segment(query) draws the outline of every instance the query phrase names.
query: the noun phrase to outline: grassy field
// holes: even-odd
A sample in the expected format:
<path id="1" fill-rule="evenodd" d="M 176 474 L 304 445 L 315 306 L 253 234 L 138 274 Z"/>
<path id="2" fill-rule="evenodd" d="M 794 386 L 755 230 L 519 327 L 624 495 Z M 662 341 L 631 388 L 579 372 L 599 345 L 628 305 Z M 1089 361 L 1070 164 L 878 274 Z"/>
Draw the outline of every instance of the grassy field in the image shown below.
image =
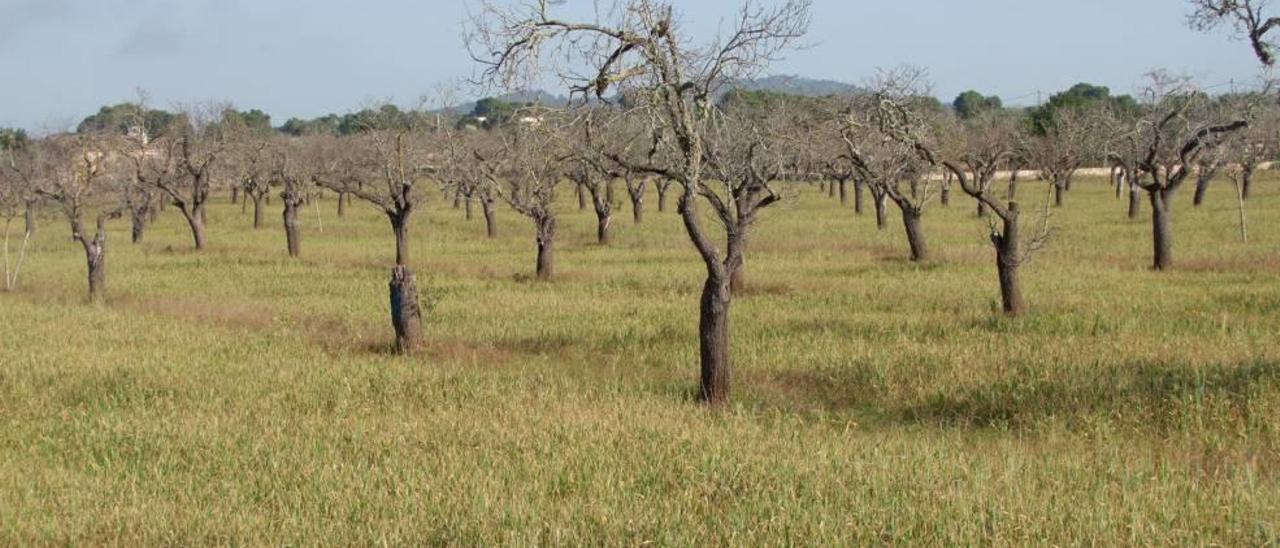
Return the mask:
<path id="1" fill-rule="evenodd" d="M 320 202 L 324 232 L 308 208 L 301 261 L 288 260 L 276 205 L 261 232 L 235 206 L 222 202 L 210 211 L 210 250 L 196 255 L 178 213 L 170 209 L 141 245 L 129 245 L 126 221 L 113 224 L 106 305 L 86 305 L 83 254 L 53 215 L 43 221 L 19 292 L 0 296 L 0 544 L 399 544 L 820 545 L 916 542 L 937 544 L 1276 545 L 1280 535 L 1280 182 L 1268 173 L 1250 203 L 1252 243 L 1239 242 L 1232 189 L 1222 181 L 1198 210 L 1185 189 L 1175 209 L 1176 272 L 1150 272 L 1149 206 L 1132 222 L 1101 180 L 1082 180 L 1054 216 L 1055 239 L 1023 272 L 1031 314 L 1016 321 L 1000 318 L 992 249 L 967 197 L 928 212 L 925 225 L 937 260 L 911 265 L 896 215 L 885 232 L 813 189 L 765 213 L 748 253 L 749 290 L 733 304 L 734 405 L 723 413 L 708 412 L 691 399 L 696 383 L 696 299 L 704 275 L 675 215 L 657 213 L 655 195 L 641 227 L 620 207 L 613 247 L 594 245 L 594 217 L 564 201 L 555 283 L 532 283 L 533 225 L 504 208 L 497 240 L 438 195 L 415 220 L 413 265 L 430 300 L 426 354 L 410 359 L 391 356 L 386 283 L 394 249 L 390 229 L 381 214 L 361 205 L 339 220 L 332 199 Z M 1043 200 L 1042 185 L 1026 185 L 1023 197 Z"/>

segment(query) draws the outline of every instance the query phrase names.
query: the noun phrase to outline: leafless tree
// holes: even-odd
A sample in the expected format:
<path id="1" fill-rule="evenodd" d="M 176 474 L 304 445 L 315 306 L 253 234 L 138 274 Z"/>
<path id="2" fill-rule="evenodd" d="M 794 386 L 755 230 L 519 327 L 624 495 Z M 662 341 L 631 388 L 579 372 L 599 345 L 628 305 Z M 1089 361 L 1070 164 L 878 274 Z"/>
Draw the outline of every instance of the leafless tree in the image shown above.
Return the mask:
<path id="1" fill-rule="evenodd" d="M 32 145 L 26 144 L 19 146 L 15 144 L 12 148 L 0 148 L 2 155 L 0 169 L 0 219 L 3 219 L 4 291 L 11 291 L 16 289 L 33 230 L 31 225 L 24 227 L 21 244 L 16 257 L 11 260 L 10 249 L 11 227 L 19 216 L 27 215 L 27 206 L 37 195 L 34 184 L 35 175 L 29 171 L 35 167 L 26 161 L 27 150 L 19 150 Z M 24 156 L 24 161 L 20 163 L 17 158 L 20 154 Z"/>
<path id="2" fill-rule="evenodd" d="M 169 142 L 156 144 L 155 149 L 174 155 L 177 177 L 156 179 L 154 183 L 180 211 L 188 223 L 197 250 L 202 250 L 207 246 L 205 209 L 212 191 L 217 163 L 230 143 L 229 134 L 234 130 L 224 118 L 226 106 L 210 103 L 192 107 L 176 118 L 175 127 L 169 129 L 161 139 Z"/>
<path id="3" fill-rule="evenodd" d="M 839 152 L 830 157 L 821 167 L 822 177 L 838 185 L 842 205 L 847 204 L 848 185 L 852 180 L 854 188 L 854 210 L 856 215 L 863 215 L 865 207 L 864 203 L 865 185 L 856 177 L 857 173 L 847 154 Z"/>
<path id="4" fill-rule="evenodd" d="M 1055 207 L 1063 207 L 1065 195 L 1070 189 L 1075 173 L 1088 161 L 1099 156 L 1104 123 L 1102 108 L 1078 107 L 1060 109 L 1039 128 L 1042 134 L 1030 141 L 1027 148 L 1031 162 L 1039 171 L 1039 177 L 1052 185 Z"/>
<path id="5" fill-rule="evenodd" d="M 123 186 L 123 202 L 129 212 L 131 224 L 131 243 L 136 244 L 143 242 L 147 226 L 154 217 L 158 208 L 159 194 L 153 186 L 147 184 L 141 179 L 135 176 L 129 179 Z"/>
<path id="6" fill-rule="evenodd" d="M 946 169 L 952 174 L 962 190 L 999 218 L 1000 226 L 990 222 L 990 238 L 996 250 L 996 263 L 1001 293 L 1002 309 L 1006 315 L 1015 316 L 1025 313 L 1026 307 L 1019 279 L 1019 268 L 1043 242 L 1046 231 L 1042 231 L 1031 238 L 1029 245 L 1024 246 L 1020 220 L 1021 212 L 1018 202 L 1011 199 L 1003 203 L 994 196 L 993 187 L 996 174 L 1016 153 L 1020 145 L 1020 137 L 1017 122 L 1000 113 L 986 113 L 964 123 L 944 151 L 939 154 Z"/>
<path id="7" fill-rule="evenodd" d="M 298 258 L 301 252 L 301 233 L 300 210 L 315 192 L 317 176 L 314 170 L 315 166 L 322 165 L 323 159 L 315 157 L 320 151 L 319 147 L 311 146 L 314 142 L 303 138 L 273 139 L 267 149 L 271 157 L 270 176 L 280 184 L 281 191 L 280 196 L 283 208 L 282 215 L 288 253 L 291 257 Z"/>
<path id="8" fill-rule="evenodd" d="M 1173 261 L 1172 208 L 1174 195 L 1194 170 L 1197 162 L 1205 152 L 1221 145 L 1230 133 L 1248 127 L 1247 120 L 1224 121 L 1219 113 L 1207 108 L 1208 97 L 1194 88 L 1185 79 L 1173 78 L 1162 72 L 1154 72 L 1149 75 L 1152 83 L 1143 91 L 1145 113 L 1134 120 L 1121 124 L 1117 148 L 1130 154 L 1112 154 L 1113 161 L 1125 170 L 1127 179 L 1147 193 L 1152 208 L 1154 269 L 1161 270 L 1171 269 Z"/>
<path id="9" fill-rule="evenodd" d="M 766 119 L 737 118 L 727 115 L 717 121 L 707 135 L 707 169 L 716 182 L 707 184 L 724 187 L 716 193 L 728 198 L 722 203 L 712 202 L 715 213 L 728 234 L 729 287 L 732 294 L 740 294 L 745 288 L 746 259 L 751 230 L 758 219 L 760 212 L 784 198 L 775 185 L 788 174 L 789 160 L 799 147 L 790 129 L 801 123 L 784 110 L 773 110 Z"/>
<path id="10" fill-rule="evenodd" d="M 607 156 L 598 164 L 609 178 L 622 181 L 628 196 L 634 224 L 641 224 L 644 218 L 646 199 L 651 176 L 633 167 L 648 161 L 648 149 L 646 140 L 635 138 L 645 133 L 634 129 L 605 127 L 592 129 L 593 140 L 597 141 L 596 146 L 610 151 L 612 155 L 626 159 L 625 163 L 612 161 Z M 635 123 L 638 117 L 615 117 L 613 123 Z"/>
<path id="11" fill-rule="evenodd" d="M 1265 0 L 1188 0 L 1192 11 L 1187 20 L 1192 28 L 1201 31 L 1209 31 L 1225 25 L 1230 26 L 1237 37 L 1248 41 L 1259 61 L 1266 66 L 1274 66 L 1276 42 L 1267 35 L 1280 24 L 1280 18 L 1267 15 L 1266 11 L 1269 2 Z"/>
<path id="12" fill-rule="evenodd" d="M 107 137 L 91 134 L 51 135 L 30 146 L 24 162 L 29 166 L 16 170 L 33 178 L 29 181 L 37 192 L 48 200 L 59 205 L 70 225 L 73 239 L 82 245 L 86 258 L 90 302 L 99 303 L 104 300 L 106 285 L 107 221 L 121 216 L 123 207 L 120 202 L 121 194 L 118 183 L 126 178 L 123 172 L 112 172 L 119 160 L 111 153 L 114 147 L 106 143 Z M 85 226 L 86 217 L 93 221 L 92 233 Z"/>
<path id="13" fill-rule="evenodd" d="M 246 203 L 252 200 L 253 210 L 253 229 L 259 230 L 265 227 L 265 216 L 266 206 L 273 188 L 272 157 L 271 142 L 267 139 L 246 135 L 241 139 L 236 140 L 228 155 L 231 170 L 238 181 L 236 185 L 243 190 Z"/>
<path id="14" fill-rule="evenodd" d="M 1207 191 L 1214 178 L 1218 176 L 1226 161 L 1227 147 L 1213 147 L 1202 153 L 1195 163 L 1196 181 L 1193 200 L 1194 207 L 1201 207 Z"/>
<path id="15" fill-rule="evenodd" d="M 670 3 L 659 0 L 628 0 L 620 2 L 592 22 L 566 21 L 553 16 L 551 0 L 531 0 L 503 6 L 486 1 L 480 3 L 467 33 L 473 57 L 484 66 L 483 79 L 509 88 L 540 73 L 543 60 L 552 62 L 575 92 L 603 98 L 611 90 L 628 91 L 637 114 L 651 119 L 655 148 L 662 149 L 664 161 L 654 166 L 647 161 L 632 167 L 639 171 L 672 180 L 684 187 L 679 209 L 686 231 L 706 266 L 707 276 L 701 299 L 699 329 L 701 364 L 701 398 L 711 405 L 728 402 L 731 370 L 728 322 L 731 298 L 730 279 L 742 253 L 733 233 L 726 238 L 730 248 L 725 255 L 710 240 L 698 210 L 698 200 L 706 201 L 718 212 L 730 213 L 732 197 L 723 197 L 704 184 L 705 156 L 704 134 L 713 111 L 711 101 L 726 79 L 752 75 L 805 35 L 809 21 L 810 0 L 788 0 L 771 9 L 747 3 L 731 23 L 727 35 L 701 46 L 693 45 Z M 586 67 L 586 74 L 574 73 L 580 67 Z"/>
<path id="16" fill-rule="evenodd" d="M 563 122 L 546 111 L 538 111 L 544 122 L 536 124 L 516 124 L 504 129 L 501 136 L 503 145 L 499 158 L 492 155 L 483 155 L 479 158 L 485 163 L 487 175 L 498 194 L 514 210 L 529 219 L 534 224 L 536 250 L 535 276 L 538 280 L 551 281 L 555 271 L 554 248 L 559 219 L 554 208 L 557 188 L 569 170 L 582 168 L 584 162 L 570 148 Z"/>
<path id="17" fill-rule="evenodd" d="M 326 161 L 316 172 L 314 179 L 317 184 L 336 192 L 350 194 L 379 208 L 388 217 L 395 239 L 396 258 L 390 281 L 391 319 L 395 330 L 397 351 L 405 354 L 417 352 L 422 347 L 422 321 L 416 278 L 409 266 L 410 254 L 410 228 L 413 213 L 418 209 L 421 199 L 419 187 L 438 167 L 432 164 L 440 159 L 433 153 L 437 147 L 427 132 L 420 128 L 398 127 L 390 130 L 391 124 L 379 124 L 359 134 L 341 139 L 329 139 L 317 144 L 326 148 L 318 156 Z"/>
<path id="18" fill-rule="evenodd" d="M 877 201 L 891 200 L 901 212 L 912 261 L 928 260 L 929 252 L 921 222 L 928 204 L 938 196 L 941 180 L 932 177 L 934 161 L 927 143 L 931 143 L 929 118 L 916 107 L 927 86 L 922 70 L 912 67 L 901 67 L 879 73 L 873 85 L 873 93 L 852 99 L 842 114 L 841 135 L 849 158 L 861 179 L 870 186 Z M 882 214 L 878 204 L 878 224 Z"/>
<path id="19" fill-rule="evenodd" d="M 498 195 L 490 176 L 491 168 L 495 167 L 501 146 L 500 140 L 488 131 L 468 131 L 449 134 L 442 139 L 445 153 L 443 175 L 449 187 L 467 196 L 468 209 L 472 200 L 479 201 L 485 221 L 486 233 L 489 238 L 496 238 L 497 230 L 495 205 Z"/>
<path id="20" fill-rule="evenodd" d="M 1233 111 L 1248 112 L 1254 114 L 1249 127 L 1232 134 L 1222 151 L 1224 161 L 1236 170 L 1235 175 L 1239 180 L 1241 197 L 1247 201 L 1250 195 L 1255 174 L 1264 163 L 1273 160 L 1280 152 L 1280 111 L 1272 104 L 1261 101 L 1261 97 L 1244 98 L 1244 102 L 1234 105 Z"/>

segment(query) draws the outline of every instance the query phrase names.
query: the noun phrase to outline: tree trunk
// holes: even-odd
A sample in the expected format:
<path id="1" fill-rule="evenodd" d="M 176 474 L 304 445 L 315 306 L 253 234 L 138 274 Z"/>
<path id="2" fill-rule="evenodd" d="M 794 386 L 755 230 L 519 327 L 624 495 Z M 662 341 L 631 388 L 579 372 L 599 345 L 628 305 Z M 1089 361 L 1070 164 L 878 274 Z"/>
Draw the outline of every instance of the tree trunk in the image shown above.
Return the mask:
<path id="1" fill-rule="evenodd" d="M 409 260 L 410 251 L 409 248 L 409 228 L 410 212 L 406 211 L 405 212 L 388 214 L 395 238 L 396 250 L 396 266 L 406 266 Z"/>
<path id="2" fill-rule="evenodd" d="M 662 184 L 661 183 L 657 186 L 658 196 L 658 212 L 667 212 L 667 194 L 669 189 L 670 183 Z"/>
<path id="3" fill-rule="evenodd" d="M 231 204 L 237 204 L 240 199 L 240 187 L 237 185 L 233 185 L 231 188 Z"/>
<path id="4" fill-rule="evenodd" d="M 413 354 L 422 348 L 422 325 L 421 312 L 416 284 L 416 277 L 408 267 L 401 264 L 393 268 L 389 285 L 391 318 L 396 337 L 395 342 L 396 351 L 401 354 Z"/>
<path id="5" fill-rule="evenodd" d="M 633 224 L 642 224 L 644 217 L 644 205 L 646 189 L 643 185 L 634 189 L 628 189 L 632 208 L 633 220 Z"/>
<path id="6" fill-rule="evenodd" d="M 880 193 L 876 193 L 873 191 L 874 204 L 875 208 L 877 228 L 880 230 L 884 230 L 887 226 L 887 195 Z"/>
<path id="7" fill-rule="evenodd" d="M 537 249 L 536 276 L 538 280 L 549 281 L 554 277 L 554 263 L 553 246 L 556 227 L 556 220 L 551 217 L 535 219 L 537 227 L 536 241 Z"/>
<path id="8" fill-rule="evenodd" d="M 1201 166 L 1199 173 L 1197 174 L 1196 185 L 1193 200 L 1194 207 L 1199 207 L 1202 205 L 1205 195 L 1213 177 L 1216 175 L 1217 169 Z"/>
<path id="9" fill-rule="evenodd" d="M 284 198 L 283 222 L 286 236 L 288 253 L 291 257 L 296 258 L 300 256 L 301 237 L 299 227 L 297 210 L 299 203 L 293 199 Z"/>
<path id="10" fill-rule="evenodd" d="M 148 221 L 148 215 L 151 209 L 150 207 L 144 207 L 135 209 L 131 208 L 131 243 L 136 244 L 143 242 L 146 225 Z"/>
<path id="11" fill-rule="evenodd" d="M 949 206 L 950 204 L 951 181 L 948 179 L 943 182 L 940 191 L 940 202 L 942 206 Z M 979 202 L 979 210 L 981 211 L 983 206 L 981 202 Z"/>
<path id="12" fill-rule="evenodd" d="M 597 244 L 606 246 L 611 244 L 611 214 L 597 211 L 597 216 L 598 220 L 597 225 Z"/>
<path id="13" fill-rule="evenodd" d="M 1019 175 L 1019 171 L 1016 169 L 1011 173 L 1006 194 L 1007 194 L 1006 198 L 1011 201 L 1016 198 L 1016 194 Z"/>
<path id="14" fill-rule="evenodd" d="M 466 195 L 464 200 L 465 204 L 465 219 L 469 221 L 473 219 L 473 199 L 471 195 Z"/>
<path id="15" fill-rule="evenodd" d="M 701 378 L 700 395 L 703 402 L 709 405 L 718 406 L 728 403 L 731 377 L 729 315 L 732 293 L 728 281 L 711 274 L 706 280 L 700 302 L 699 333 L 701 368 Z"/>
<path id="16" fill-rule="evenodd" d="M 838 190 L 839 194 L 840 202 L 842 206 L 847 206 L 848 198 L 847 179 L 840 179 L 838 182 Z"/>
<path id="17" fill-rule="evenodd" d="M 585 193 L 583 189 L 583 185 L 580 184 L 576 186 L 576 192 L 578 203 L 578 209 L 582 210 L 586 209 L 586 198 Z"/>
<path id="18" fill-rule="evenodd" d="M 1055 180 L 1053 184 L 1054 188 L 1054 207 L 1063 207 L 1064 203 L 1064 198 L 1067 183 L 1062 180 Z"/>
<path id="19" fill-rule="evenodd" d="M 1152 266 L 1156 270 L 1166 270 L 1172 267 L 1172 248 L 1173 242 L 1168 195 L 1160 190 L 1148 191 L 1152 208 L 1154 261 Z"/>
<path id="20" fill-rule="evenodd" d="M 493 205 L 493 199 L 483 198 L 481 200 L 482 210 L 485 220 L 487 238 L 495 238 L 497 234 L 496 215 Z"/>
<path id="21" fill-rule="evenodd" d="M 593 208 L 597 217 L 597 243 L 600 245 L 609 245 L 611 242 L 612 203 L 609 190 L 610 186 L 606 184 L 604 196 L 601 196 L 601 189 L 597 186 L 587 188 L 590 192 Z"/>
<path id="22" fill-rule="evenodd" d="M 36 218 L 37 214 L 37 204 L 35 201 L 31 201 L 26 204 L 24 216 L 25 233 L 29 236 L 34 236 L 37 226 L 37 222 Z"/>
<path id="23" fill-rule="evenodd" d="M 980 218 L 984 218 L 988 216 L 988 209 L 985 203 L 981 201 L 977 202 L 976 216 Z"/>
<path id="24" fill-rule="evenodd" d="M 204 217 L 202 212 L 203 207 L 196 209 L 187 216 L 188 223 L 191 230 L 196 250 L 204 250 L 206 245 L 206 239 Z"/>
<path id="25" fill-rule="evenodd" d="M 1242 166 L 1241 178 L 1242 176 L 1242 183 L 1241 194 L 1243 198 L 1247 200 L 1250 195 L 1251 186 L 1255 169 L 1255 166 L 1248 164 Z"/>
<path id="26" fill-rule="evenodd" d="M 864 212 L 864 196 L 865 184 L 859 180 L 854 180 L 854 207 L 856 215 L 862 215 Z"/>
<path id="27" fill-rule="evenodd" d="M 1116 199 L 1120 199 L 1122 195 L 1123 178 L 1123 172 L 1113 166 L 1110 170 L 1110 181 L 1113 185 Z"/>
<path id="28" fill-rule="evenodd" d="M 82 245 L 86 255 L 89 296 L 90 302 L 97 304 L 101 303 L 105 298 L 106 276 L 106 252 L 107 236 L 105 227 L 106 217 L 104 216 L 97 219 L 95 235 L 91 238 L 83 232 L 78 219 L 72 219 L 72 227 L 74 236 Z"/>
<path id="29" fill-rule="evenodd" d="M 462 197 L 462 193 L 455 190 L 454 197 L 452 206 L 454 209 L 458 209 L 461 207 Z"/>
<path id="30" fill-rule="evenodd" d="M 993 235 L 992 239 L 997 251 L 997 265 L 1002 301 L 1003 312 L 1009 316 L 1018 316 L 1025 312 L 1026 307 L 1023 298 L 1019 280 L 1018 269 L 1020 265 L 1019 240 L 1019 212 L 1017 203 L 1011 202 L 1009 206 L 1009 216 L 1003 219 L 1003 232 L 998 235 Z"/>
<path id="31" fill-rule="evenodd" d="M 826 181 L 827 189 L 829 198 L 836 198 L 837 190 L 835 181 Z"/>
<path id="32" fill-rule="evenodd" d="M 1237 199 L 1238 216 L 1241 239 L 1245 244 L 1249 241 L 1245 203 L 1242 192 L 1242 185 L 1240 185 L 1238 180 L 1233 179 L 1233 185 Z"/>
<path id="33" fill-rule="evenodd" d="M 344 217 L 347 203 L 349 198 L 347 193 L 339 192 L 338 194 L 337 205 L 337 217 Z"/>
<path id="34" fill-rule="evenodd" d="M 1129 181 L 1129 192 L 1128 215 L 1128 219 L 1137 219 L 1140 213 L 1140 206 L 1141 204 L 1139 190 L 1140 192 L 1140 187 L 1132 181 Z"/>
<path id="35" fill-rule="evenodd" d="M 105 298 L 106 270 L 106 256 L 105 241 L 100 242 L 96 241 L 85 245 L 88 273 L 89 297 L 92 303 L 101 303 Z"/>
<path id="36" fill-rule="evenodd" d="M 924 261 L 928 259 L 928 250 L 921 224 L 921 218 L 920 213 L 909 207 L 900 207 L 911 254 L 911 260 L 915 262 Z"/>
<path id="37" fill-rule="evenodd" d="M 261 195 L 254 198 L 253 227 L 256 230 L 263 228 L 264 204 L 266 197 L 265 195 Z"/>

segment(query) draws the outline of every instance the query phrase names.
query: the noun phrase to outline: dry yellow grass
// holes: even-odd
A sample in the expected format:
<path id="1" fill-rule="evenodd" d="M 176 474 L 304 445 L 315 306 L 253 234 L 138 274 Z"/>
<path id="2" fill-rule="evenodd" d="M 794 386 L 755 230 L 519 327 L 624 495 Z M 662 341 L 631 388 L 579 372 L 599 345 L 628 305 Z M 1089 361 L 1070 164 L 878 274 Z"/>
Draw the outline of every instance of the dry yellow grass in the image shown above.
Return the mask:
<path id="1" fill-rule="evenodd" d="M 1175 210 L 1176 271 L 1149 272 L 1149 224 L 1126 220 L 1123 207 L 1097 179 L 1078 182 L 1066 209 L 1054 212 L 1055 239 L 1023 272 L 1031 314 L 1013 321 L 999 317 L 992 251 L 967 199 L 929 212 L 925 226 L 939 260 L 925 265 L 908 264 L 900 227 L 877 233 L 873 222 L 813 191 L 765 213 L 749 252 L 749 291 L 734 304 L 735 406 L 712 414 L 694 404 L 698 264 L 674 216 L 653 211 L 638 228 L 620 210 L 614 247 L 593 245 L 594 219 L 565 202 L 555 284 L 524 282 L 533 265 L 533 231 L 520 217 L 503 211 L 500 239 L 484 240 L 483 228 L 437 198 L 415 222 L 415 269 L 435 304 L 427 319 L 428 351 L 412 360 L 391 356 L 385 286 L 393 243 L 384 218 L 362 206 L 338 220 L 324 201 L 324 232 L 307 227 L 301 261 L 289 261 L 279 228 L 254 232 L 235 206 L 221 205 L 210 212 L 211 250 L 194 254 L 177 216 L 167 215 L 140 246 L 129 246 L 124 223 L 113 226 L 108 299 L 102 308 L 83 304 L 83 258 L 51 217 L 42 224 L 20 292 L 0 295 L 0 544 L 664 544 L 1195 544 L 1266 545 L 1280 540 L 1280 187 L 1269 174 L 1250 203 L 1252 244 L 1237 241 L 1231 189 L 1220 183 L 1200 210 L 1181 195 Z"/>

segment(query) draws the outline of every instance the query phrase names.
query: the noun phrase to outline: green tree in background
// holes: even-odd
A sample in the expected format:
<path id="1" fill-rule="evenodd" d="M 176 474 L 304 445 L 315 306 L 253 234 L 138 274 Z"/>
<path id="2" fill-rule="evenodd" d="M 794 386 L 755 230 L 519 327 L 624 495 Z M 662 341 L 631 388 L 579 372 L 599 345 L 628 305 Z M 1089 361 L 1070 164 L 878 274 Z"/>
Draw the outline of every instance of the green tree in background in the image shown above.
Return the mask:
<path id="1" fill-rule="evenodd" d="M 1000 110 L 1003 106 L 1002 100 L 997 96 L 985 96 L 974 90 L 968 90 L 958 95 L 954 100 L 952 104 L 956 111 L 957 115 L 966 120 L 971 119 L 981 114 L 992 111 Z"/>

